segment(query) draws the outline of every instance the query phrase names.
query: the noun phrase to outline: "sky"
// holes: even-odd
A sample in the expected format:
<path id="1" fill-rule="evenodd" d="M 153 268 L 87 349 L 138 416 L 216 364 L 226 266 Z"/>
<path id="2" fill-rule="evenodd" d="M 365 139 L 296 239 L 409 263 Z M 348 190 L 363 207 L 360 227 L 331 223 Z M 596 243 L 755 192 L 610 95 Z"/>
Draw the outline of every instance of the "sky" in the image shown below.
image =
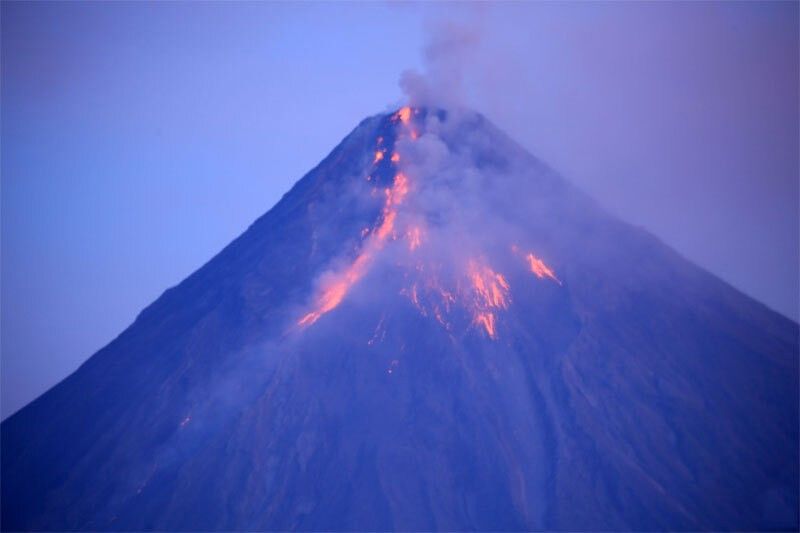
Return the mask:
<path id="1" fill-rule="evenodd" d="M 271 206 L 365 117 L 398 106 L 404 99 L 398 80 L 407 69 L 423 70 L 437 59 L 429 52 L 442 34 L 456 28 L 466 36 L 461 47 L 446 54 L 459 102 L 478 110 L 613 213 L 648 230 L 688 258 L 786 316 L 798 320 L 798 77 L 798 4 L 794 2 L 610 2 L 454 4 L 344 3 L 4 3 L 0 7 L 0 414 L 5 418 L 62 379 L 129 325 L 141 309 L 206 262 Z"/>

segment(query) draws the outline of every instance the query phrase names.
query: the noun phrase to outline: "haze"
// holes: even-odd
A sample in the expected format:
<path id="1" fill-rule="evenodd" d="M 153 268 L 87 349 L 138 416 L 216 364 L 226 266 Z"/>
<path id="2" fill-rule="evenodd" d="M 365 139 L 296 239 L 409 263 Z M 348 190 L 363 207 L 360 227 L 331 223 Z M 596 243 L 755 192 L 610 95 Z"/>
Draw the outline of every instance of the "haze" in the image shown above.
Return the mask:
<path id="1" fill-rule="evenodd" d="M 388 4 L 280 4 L 3 3 L 2 8 L 2 413 L 3 419 L 59 381 L 129 325 L 140 310 L 208 260 L 266 210 L 365 117 L 402 102 L 399 75 L 407 69 L 425 69 L 421 50 L 449 28 L 462 28 L 465 46 L 445 54 L 463 103 L 484 113 L 515 139 L 623 219 L 646 228 L 692 260 L 781 313 L 798 319 L 798 5 L 794 3 L 631 3 L 509 4 L 432 7 Z M 446 12 L 461 19 L 447 28 L 437 22 Z"/>

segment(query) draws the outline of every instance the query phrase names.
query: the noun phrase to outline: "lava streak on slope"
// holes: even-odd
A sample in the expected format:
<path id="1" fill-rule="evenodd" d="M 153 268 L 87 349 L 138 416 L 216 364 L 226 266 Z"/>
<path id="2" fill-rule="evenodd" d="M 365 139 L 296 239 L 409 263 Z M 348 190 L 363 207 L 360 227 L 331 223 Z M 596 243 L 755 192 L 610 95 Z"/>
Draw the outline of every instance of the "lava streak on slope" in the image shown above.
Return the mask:
<path id="1" fill-rule="evenodd" d="M 422 316 L 431 316 L 449 332 L 453 318 L 458 315 L 451 315 L 457 308 L 463 310 L 469 315 L 471 324 L 484 331 L 490 339 L 497 339 L 497 312 L 508 308 L 511 301 L 510 285 L 503 275 L 495 271 L 480 259 L 471 259 L 466 262 L 466 266 L 457 267 L 457 273 L 442 277 L 436 265 L 418 265 L 416 278 L 407 289 L 400 292 L 407 297 Z M 442 279 L 452 282 L 443 284 Z"/>
<path id="2" fill-rule="evenodd" d="M 409 242 L 409 250 L 413 251 L 419 247 L 421 243 L 421 230 L 418 226 L 414 226 L 405 233 L 407 237 Z"/>
<path id="3" fill-rule="evenodd" d="M 323 315 L 337 307 L 355 284 L 365 275 L 378 253 L 382 250 L 389 238 L 395 239 L 395 224 L 399 209 L 409 192 L 409 180 L 403 172 L 396 170 L 393 181 L 392 187 L 384 190 L 385 198 L 379 221 L 376 227 L 370 231 L 362 231 L 362 237 L 366 236 L 361 251 L 354 261 L 342 271 L 333 275 L 325 282 L 312 310 L 305 314 L 298 322 L 299 327 L 313 324 Z M 405 127 L 410 123 L 412 108 L 404 107 L 391 118 L 393 122 L 400 120 Z M 374 166 L 384 159 L 385 147 L 375 150 Z M 396 166 L 400 158 L 396 151 L 391 157 L 392 165 Z M 383 137 L 379 137 L 375 143 L 379 146 L 383 144 Z M 417 246 L 420 240 L 417 233 Z"/>
<path id="4" fill-rule="evenodd" d="M 471 285 L 472 299 L 471 309 L 474 323 L 483 327 L 490 338 L 495 339 L 497 335 L 495 323 L 495 311 L 501 309 L 507 309 L 510 299 L 510 287 L 504 276 L 494 271 L 486 265 L 475 260 L 471 260 L 468 265 L 468 276 Z"/>
<path id="5" fill-rule="evenodd" d="M 359 254 L 353 263 L 339 275 L 335 276 L 333 280 L 323 289 L 317 301 L 316 308 L 305 315 L 297 323 L 302 326 L 313 324 L 324 314 L 330 311 L 339 305 L 349 290 L 365 273 L 369 263 L 372 259 L 372 254 L 369 249 Z"/>
<path id="6" fill-rule="evenodd" d="M 405 106 L 398 111 L 393 117 L 393 120 L 400 120 L 404 125 L 408 125 L 410 122 L 412 113 L 412 109 L 408 106 Z"/>
<path id="7" fill-rule="evenodd" d="M 519 248 L 515 243 L 511 247 L 512 253 L 517 256 L 522 257 L 526 263 L 530 272 L 540 279 L 548 278 L 555 282 L 559 285 L 563 285 L 559 278 L 555 274 L 553 270 L 549 266 L 545 264 L 543 260 L 538 257 L 531 252 L 523 255 Z"/>
<path id="8" fill-rule="evenodd" d="M 552 270 L 540 259 L 531 253 L 527 253 L 526 259 L 528 262 L 531 272 L 541 279 L 548 277 L 560 285 L 562 285 L 561 281 L 557 278 Z"/>
<path id="9" fill-rule="evenodd" d="M 298 320 L 298 326 L 309 326 L 339 305 L 351 290 L 367 273 L 388 242 L 401 238 L 407 242 L 406 256 L 399 261 L 409 269 L 403 275 L 409 282 L 401 292 L 423 316 L 432 317 L 449 332 L 454 323 L 463 323 L 468 316 L 469 325 L 483 332 L 491 339 L 498 339 L 498 312 L 508 309 L 511 301 L 511 289 L 506 277 L 489 266 L 484 253 L 475 249 L 463 254 L 459 252 L 443 261 L 440 254 L 436 257 L 437 244 L 447 248 L 446 243 L 438 241 L 435 225 L 430 232 L 426 221 L 406 205 L 412 185 L 406 170 L 413 172 L 419 167 L 412 166 L 401 170 L 400 161 L 405 163 L 407 154 L 413 162 L 416 153 L 403 154 L 397 152 L 404 144 L 390 143 L 378 136 L 368 180 L 381 175 L 380 169 L 390 169 L 393 184 L 383 190 L 383 205 L 375 223 L 361 230 L 362 247 L 355 259 L 343 269 L 324 278 L 311 310 Z M 396 129 L 398 137 L 413 140 L 419 138 L 414 118 L 422 112 L 404 106 L 389 118 Z M 523 259 L 531 272 L 540 279 L 548 278 L 561 285 L 553 270 L 532 253 L 522 251 L 515 245 L 511 246 L 513 254 Z M 436 176 L 414 175 L 423 186 Z M 426 242 L 426 251 L 419 250 L 424 235 Z M 374 187 L 373 195 L 380 194 L 380 189 Z M 415 194 L 420 193 L 419 186 L 415 188 Z"/>
<path id="10" fill-rule="evenodd" d="M 395 177 L 393 186 L 385 190 L 386 197 L 380 222 L 376 229 L 368 234 L 361 252 L 351 264 L 339 274 L 333 276 L 323 289 L 318 298 L 314 309 L 306 314 L 298 321 L 298 325 L 303 326 L 313 324 L 324 314 L 338 306 L 354 284 L 358 282 L 366 272 L 377 254 L 383 247 L 388 238 L 393 235 L 398 206 L 402 203 L 409 190 L 407 178 L 402 172 L 398 172 Z"/>

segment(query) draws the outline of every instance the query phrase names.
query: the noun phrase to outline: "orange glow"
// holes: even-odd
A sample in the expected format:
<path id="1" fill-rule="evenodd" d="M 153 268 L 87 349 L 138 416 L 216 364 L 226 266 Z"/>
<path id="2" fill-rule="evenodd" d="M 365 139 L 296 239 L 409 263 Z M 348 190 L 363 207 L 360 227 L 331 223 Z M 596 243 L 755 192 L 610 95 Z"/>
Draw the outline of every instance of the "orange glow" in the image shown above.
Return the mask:
<path id="1" fill-rule="evenodd" d="M 392 205 L 399 205 L 403 200 L 407 194 L 409 189 L 409 185 L 408 178 L 402 172 L 398 172 L 394 181 L 393 187 L 390 191 L 390 200 Z"/>
<path id="2" fill-rule="evenodd" d="M 561 286 L 562 283 L 556 276 L 553 270 L 544 263 L 545 262 L 532 253 L 527 253 L 524 257 L 530 271 L 540 279 L 549 278 Z M 511 252 L 518 256 L 522 255 L 519 247 L 515 244 L 511 244 Z"/>
<path id="3" fill-rule="evenodd" d="M 408 231 L 407 235 L 409 242 L 409 250 L 413 251 L 420 246 L 421 242 L 421 232 L 419 227 L 413 227 Z"/>
<path id="4" fill-rule="evenodd" d="M 412 113 L 416 114 L 420 113 L 418 109 L 413 110 L 409 106 L 405 106 L 399 110 L 393 115 L 391 120 L 395 122 L 400 121 L 406 128 L 412 140 L 416 140 L 419 136 L 418 132 L 411 127 L 411 123 Z"/>
<path id="5" fill-rule="evenodd" d="M 423 317 L 439 322 L 449 333 L 459 323 L 493 340 L 504 333 L 503 318 L 512 301 L 510 284 L 505 275 L 492 269 L 483 258 L 479 256 L 454 266 L 425 262 L 419 251 L 413 256 L 394 258 L 403 267 L 403 259 L 414 258 L 404 275 L 407 283 L 400 292 Z M 298 322 L 302 326 L 312 324 L 341 303 L 355 284 L 366 274 L 378 255 L 389 240 L 404 239 L 411 253 L 420 248 L 424 237 L 427 248 L 432 235 L 427 234 L 428 227 L 416 220 L 411 225 L 400 211 L 400 205 L 405 202 L 411 188 L 409 178 L 399 169 L 406 160 L 406 154 L 400 154 L 394 144 L 379 138 L 374 153 L 374 163 L 379 163 L 388 157 L 396 171 L 391 187 L 372 187 L 373 197 L 382 196 L 383 205 L 378 218 L 372 225 L 361 232 L 362 248 L 353 263 L 334 275 L 324 280 L 313 306 Z M 425 131 L 412 119 L 420 112 L 406 105 L 390 117 L 398 139 L 415 140 Z M 526 267 L 539 279 L 547 278 L 561 285 L 553 270 L 540 258 L 515 244 L 511 244 L 511 253 L 525 262 Z M 386 331 L 377 331 L 368 344 L 378 343 Z M 367 176 L 373 186 L 378 184 L 377 176 Z"/>
<path id="6" fill-rule="evenodd" d="M 498 339 L 498 313 L 508 308 L 511 302 L 510 285 L 503 274 L 496 272 L 481 260 L 471 259 L 467 263 L 460 282 L 455 282 L 455 291 L 451 291 L 441 284 L 436 272 L 438 268 L 436 264 L 427 264 L 425 269 L 418 264 L 416 271 L 418 278 L 400 293 L 406 296 L 422 316 L 433 318 L 447 330 L 451 331 L 450 317 L 456 305 L 463 308 L 471 315 L 471 325 L 475 326 L 493 340 Z"/>
<path id="7" fill-rule="evenodd" d="M 317 321 L 321 314 L 321 313 L 316 311 L 312 311 L 303 316 L 298 322 L 298 325 L 303 326 L 312 324 Z"/>
<path id="8" fill-rule="evenodd" d="M 419 307 L 419 301 L 417 293 L 417 287 L 415 283 L 412 287 L 410 296 L 411 300 L 415 306 Z"/>
<path id="9" fill-rule="evenodd" d="M 526 257 L 530 268 L 531 272 L 535 274 L 538 278 L 542 279 L 546 277 L 550 278 L 561 286 L 561 281 L 556 276 L 552 270 L 540 259 L 535 256 L 531 253 L 528 253 Z"/>
<path id="10" fill-rule="evenodd" d="M 392 233 L 394 227 L 394 223 L 397 215 L 396 211 L 393 210 L 386 213 L 384 217 L 383 221 L 377 230 L 375 234 L 380 241 L 385 240 L 388 235 Z"/>
<path id="11" fill-rule="evenodd" d="M 446 309 L 448 312 L 450 309 L 450 304 L 455 303 L 456 299 L 454 295 L 450 292 L 444 289 L 440 289 L 439 292 Z"/>
<path id="12" fill-rule="evenodd" d="M 317 310 L 311 311 L 301 318 L 298 324 L 302 326 L 313 324 L 324 314 L 336 307 L 343 299 L 349 288 L 346 279 L 335 283 L 324 291 L 321 295 Z"/>
<path id="13" fill-rule="evenodd" d="M 495 307 L 506 308 L 509 286 L 504 277 L 500 274 L 496 273 L 487 266 L 479 266 L 472 260 L 469 267 L 469 276 L 476 294 L 485 305 L 489 307 Z"/>
<path id="14" fill-rule="evenodd" d="M 306 314 L 299 320 L 298 324 L 302 326 L 313 324 L 324 314 L 330 311 L 339 305 L 344 298 L 351 287 L 365 274 L 368 264 L 372 258 L 368 252 L 363 252 L 356 259 L 346 270 L 326 287 L 318 299 L 316 309 Z"/>
<path id="15" fill-rule="evenodd" d="M 446 313 L 450 313 L 451 305 L 455 300 L 453 294 L 440 286 L 435 275 L 421 278 L 422 287 L 419 286 L 419 282 L 412 283 L 410 287 L 402 290 L 401 294 L 407 296 L 413 305 L 423 317 L 433 317 L 445 330 L 450 331 L 450 325 L 446 319 Z M 417 271 L 421 273 L 424 269 L 418 265 Z"/>
<path id="16" fill-rule="evenodd" d="M 495 325 L 495 321 L 494 314 L 488 312 L 486 313 L 479 313 L 475 318 L 475 323 L 483 326 L 490 338 L 495 339 L 496 337 Z"/>
<path id="17" fill-rule="evenodd" d="M 297 325 L 306 326 L 313 324 L 323 315 L 337 307 L 343 300 L 351 289 L 366 273 L 375 257 L 385 245 L 390 236 L 396 238 L 395 227 L 397 223 L 398 207 L 405 199 L 409 192 L 409 180 L 403 172 L 397 172 L 391 188 L 383 189 L 385 197 L 380 219 L 372 229 L 364 228 L 360 234 L 363 241 L 361 252 L 349 266 L 325 280 L 312 309 L 300 318 Z M 397 111 L 392 117 L 392 121 L 399 121 L 406 126 L 410 124 L 413 110 L 407 106 Z M 415 250 L 421 243 L 421 233 L 419 228 L 412 228 L 407 233 L 410 249 Z M 380 148 L 384 142 L 383 137 L 377 137 L 377 149 L 374 153 L 374 165 L 383 160 L 388 148 Z M 394 163 L 400 163 L 400 153 L 393 152 L 390 159 Z M 419 136 L 412 130 L 410 134 L 414 140 Z M 415 306 L 419 303 L 414 288 L 414 296 Z M 373 197 L 378 193 L 378 189 L 372 188 Z M 372 181 L 372 176 L 368 175 L 366 181 Z"/>
<path id="18" fill-rule="evenodd" d="M 405 106 L 396 113 L 396 117 L 404 124 L 409 124 L 411 117 L 411 107 Z"/>
<path id="19" fill-rule="evenodd" d="M 315 308 L 306 314 L 298 321 L 298 325 L 303 326 L 310 325 L 317 321 L 320 317 L 338 306 L 352 287 L 363 277 L 374 257 L 384 245 L 388 236 L 393 233 L 394 226 L 397 215 L 397 206 L 402 203 L 409 191 L 408 179 L 403 173 L 397 172 L 392 188 L 384 190 L 386 197 L 382 213 L 383 215 L 379 227 L 368 236 L 363 250 L 357 257 L 344 271 L 333 277 L 331 281 L 324 287 L 316 302 Z"/>
<path id="20" fill-rule="evenodd" d="M 494 309 L 507 309 L 510 299 L 510 286 L 503 275 L 495 272 L 489 267 L 473 260 L 468 263 L 468 277 L 472 285 L 473 301 L 473 323 L 483 327 L 489 337 L 493 339 L 497 338 Z"/>
<path id="21" fill-rule="evenodd" d="M 441 312 L 438 307 L 434 307 L 434 315 L 437 321 L 447 330 L 451 329 L 450 328 L 449 324 L 445 321 L 443 317 Z"/>

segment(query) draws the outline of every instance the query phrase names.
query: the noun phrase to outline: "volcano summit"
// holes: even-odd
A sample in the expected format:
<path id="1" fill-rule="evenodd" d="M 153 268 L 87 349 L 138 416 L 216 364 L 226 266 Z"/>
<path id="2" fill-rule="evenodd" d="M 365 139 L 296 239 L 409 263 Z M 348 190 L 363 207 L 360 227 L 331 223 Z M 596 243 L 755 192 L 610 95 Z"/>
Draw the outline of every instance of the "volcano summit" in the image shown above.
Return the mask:
<path id="1" fill-rule="evenodd" d="M 132 325 L 73 374 L 2 424 L 2 526 L 4 530 L 282 530 L 797 529 L 798 521 L 798 326 L 684 259 L 648 233 L 617 220 L 474 112 L 407 107 L 365 120 L 273 208 L 208 263 L 146 308 Z"/>

